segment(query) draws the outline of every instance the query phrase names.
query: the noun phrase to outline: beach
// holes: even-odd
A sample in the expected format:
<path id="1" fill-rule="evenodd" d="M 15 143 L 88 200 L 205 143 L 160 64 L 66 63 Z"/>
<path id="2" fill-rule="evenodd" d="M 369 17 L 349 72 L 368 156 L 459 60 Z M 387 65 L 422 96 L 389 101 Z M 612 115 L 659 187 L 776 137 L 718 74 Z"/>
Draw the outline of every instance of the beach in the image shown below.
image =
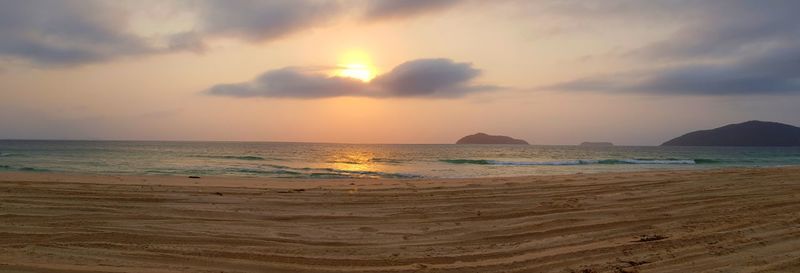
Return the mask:
<path id="1" fill-rule="evenodd" d="M 83 175 L 55 173 L 0 173 L 0 272 L 587 272 L 800 272 L 800 167 L 736 168 L 705 170 L 658 171 L 495 178 L 433 179 L 297 179 L 216 177 Z"/>

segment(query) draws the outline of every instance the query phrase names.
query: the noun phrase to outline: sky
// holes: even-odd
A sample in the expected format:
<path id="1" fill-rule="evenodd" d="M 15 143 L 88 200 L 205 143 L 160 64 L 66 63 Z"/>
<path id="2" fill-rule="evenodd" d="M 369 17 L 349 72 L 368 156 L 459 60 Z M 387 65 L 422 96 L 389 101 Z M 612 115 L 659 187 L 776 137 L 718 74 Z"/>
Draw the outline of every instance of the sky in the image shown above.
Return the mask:
<path id="1" fill-rule="evenodd" d="M 656 145 L 687 132 L 751 120 L 766 120 L 800 125 L 800 21 L 800 1 L 690 0 L 617 0 L 595 1 L 559 0 L 161 0 L 0 0 L 0 139 L 206 140 L 371 143 L 452 143 L 464 135 L 480 132 L 513 136 L 535 144 L 574 144 L 586 141 L 609 141 L 622 145 Z"/>

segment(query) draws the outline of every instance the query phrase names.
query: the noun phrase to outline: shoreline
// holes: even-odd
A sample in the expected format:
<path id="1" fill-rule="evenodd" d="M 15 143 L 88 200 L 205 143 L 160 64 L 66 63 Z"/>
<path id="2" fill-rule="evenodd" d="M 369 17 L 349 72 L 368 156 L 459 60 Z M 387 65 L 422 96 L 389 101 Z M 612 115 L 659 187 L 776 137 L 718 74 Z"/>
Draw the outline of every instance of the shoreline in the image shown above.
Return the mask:
<path id="1" fill-rule="evenodd" d="M 23 272 L 511 272 L 800 272 L 800 174 L 800 167 L 791 167 L 661 171 L 484 178 L 404 179 L 297 179 L 214 177 L 85 175 L 57 173 L 20 173 L 0 172 L 0 271 Z"/>
<path id="2" fill-rule="evenodd" d="M 38 182 L 84 183 L 97 184 L 147 185 L 198 186 L 253 188 L 288 188 L 283 184 L 332 187 L 348 186 L 352 183 L 380 188 L 412 182 L 416 182 L 420 185 L 451 186 L 461 186 L 478 183 L 486 185 L 502 183 L 507 181 L 516 182 L 523 180 L 530 182 L 541 182 L 556 179 L 572 179 L 585 176 L 604 177 L 639 174 L 654 175 L 689 173 L 723 172 L 724 173 L 750 170 L 787 169 L 796 169 L 800 172 L 800 164 L 791 166 L 763 166 L 725 167 L 702 169 L 637 170 L 633 171 L 583 172 L 564 174 L 519 175 L 515 176 L 472 177 L 456 178 L 444 177 L 388 178 L 357 177 L 349 178 L 307 178 L 283 177 L 235 176 L 196 176 L 200 178 L 189 178 L 193 175 L 152 175 L 64 172 L 50 171 L 44 172 L 4 171 L 0 172 L 0 183 L 18 180 Z M 395 182 L 390 184 L 386 184 L 382 182 Z"/>

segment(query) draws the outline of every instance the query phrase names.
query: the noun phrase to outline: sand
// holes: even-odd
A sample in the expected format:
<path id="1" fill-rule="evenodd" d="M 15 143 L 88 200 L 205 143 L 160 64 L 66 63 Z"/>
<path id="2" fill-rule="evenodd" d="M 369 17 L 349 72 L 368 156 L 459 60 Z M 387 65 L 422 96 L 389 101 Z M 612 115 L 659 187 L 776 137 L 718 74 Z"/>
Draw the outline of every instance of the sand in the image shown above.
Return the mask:
<path id="1" fill-rule="evenodd" d="M 800 272 L 800 168 L 778 168 L 628 173 L 476 179 L 404 180 L 313 180 L 108 176 L 88 176 L 57 174 L 0 173 L 0 272 Z"/>

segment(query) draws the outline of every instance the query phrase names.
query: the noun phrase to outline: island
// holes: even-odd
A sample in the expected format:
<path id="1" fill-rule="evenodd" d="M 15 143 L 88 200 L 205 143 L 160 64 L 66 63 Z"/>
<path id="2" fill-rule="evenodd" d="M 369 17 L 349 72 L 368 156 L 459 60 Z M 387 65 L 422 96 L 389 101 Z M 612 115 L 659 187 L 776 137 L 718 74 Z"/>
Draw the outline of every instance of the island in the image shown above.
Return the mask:
<path id="1" fill-rule="evenodd" d="M 483 133 L 476 133 L 478 134 L 469 135 L 462 138 L 457 141 L 456 144 L 508 144 L 525 145 L 529 145 L 525 140 L 517 139 L 508 136 L 490 135 Z"/>
<path id="2" fill-rule="evenodd" d="M 754 120 L 741 123 L 728 125 L 710 130 L 704 130 L 691 132 L 663 143 L 662 146 L 773 146 L 777 147 L 794 146 L 800 146 L 800 128 L 791 125 L 780 123 Z"/>
<path id="3" fill-rule="evenodd" d="M 589 147 L 605 147 L 614 146 L 614 144 L 610 142 L 583 142 L 578 146 Z"/>

